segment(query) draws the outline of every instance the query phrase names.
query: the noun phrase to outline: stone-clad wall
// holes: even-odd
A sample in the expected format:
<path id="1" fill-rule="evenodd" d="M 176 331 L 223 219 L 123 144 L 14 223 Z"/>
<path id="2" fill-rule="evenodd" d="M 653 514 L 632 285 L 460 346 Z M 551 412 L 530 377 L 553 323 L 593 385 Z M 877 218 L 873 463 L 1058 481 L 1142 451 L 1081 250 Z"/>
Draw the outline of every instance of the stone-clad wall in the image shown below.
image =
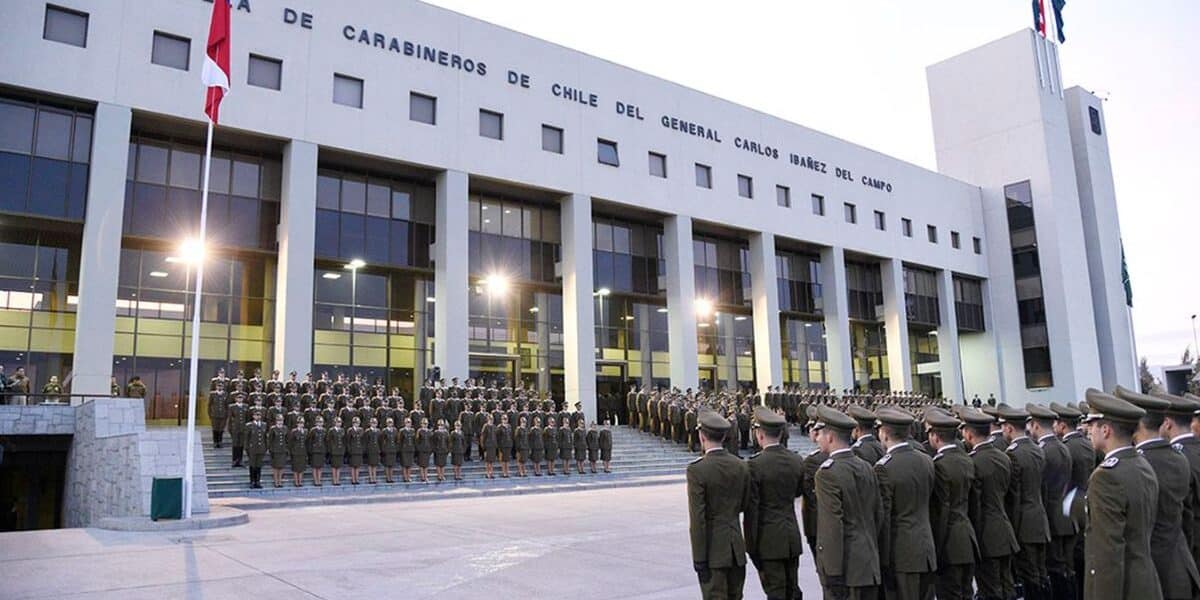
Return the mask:
<path id="1" fill-rule="evenodd" d="M 182 477 L 184 473 L 186 441 L 186 431 L 181 429 L 156 429 L 144 432 L 138 438 L 139 442 L 142 514 L 148 515 L 150 510 L 152 478 Z M 192 501 L 193 513 L 204 513 L 209 512 L 206 473 L 200 436 L 197 432 L 194 445 L 194 457 L 195 487 L 192 492 Z"/>
<path id="2" fill-rule="evenodd" d="M 90 400 L 75 408 L 75 431 L 67 463 L 63 521 L 64 527 L 85 527 L 102 517 L 129 517 L 144 514 L 143 509 L 140 470 L 139 430 L 145 432 L 143 407 L 140 400 L 114 398 Z"/>
<path id="3" fill-rule="evenodd" d="M 75 408 L 67 405 L 32 405 L 28 406 L 8 405 L 0 405 L 0 435 L 72 435 L 75 430 Z"/>

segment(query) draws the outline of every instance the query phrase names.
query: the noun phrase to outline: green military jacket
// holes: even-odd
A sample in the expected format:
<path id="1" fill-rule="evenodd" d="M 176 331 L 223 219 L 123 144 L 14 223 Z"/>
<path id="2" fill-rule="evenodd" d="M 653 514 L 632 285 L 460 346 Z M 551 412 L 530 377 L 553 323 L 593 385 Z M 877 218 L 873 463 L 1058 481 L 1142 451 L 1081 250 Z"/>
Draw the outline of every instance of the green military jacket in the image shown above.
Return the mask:
<path id="1" fill-rule="evenodd" d="M 1085 540 L 1084 598 L 1091 600 L 1163 600 L 1162 591 L 1151 554 L 1151 536 L 1154 527 L 1158 493 L 1158 481 L 1150 464 L 1130 446 L 1115 451 L 1102 461 L 1089 479 L 1087 501 L 1089 520 Z"/>
<path id="2" fill-rule="evenodd" d="M 852 446 L 855 455 L 873 465 L 885 455 L 885 450 L 876 436 L 872 434 L 868 434 L 860 437 Z"/>
<path id="3" fill-rule="evenodd" d="M 1020 548 L 1006 509 L 1006 497 L 1011 481 L 1011 458 L 997 446 L 993 437 L 976 445 L 969 454 L 973 462 L 974 474 L 969 505 L 970 520 L 974 527 L 981 558 L 999 558 L 1014 555 Z"/>
<path id="4" fill-rule="evenodd" d="M 268 427 L 266 423 L 262 421 L 250 421 L 245 424 L 242 436 L 242 445 L 246 454 L 252 456 L 265 454 L 267 450 L 267 435 Z"/>
<path id="5" fill-rule="evenodd" d="M 1006 449 L 1012 464 L 1012 473 L 1007 499 L 1008 513 L 1019 543 L 1047 543 L 1050 539 L 1048 522 L 1042 498 L 1042 484 L 1045 460 L 1042 450 L 1027 437 L 1023 436 L 1016 439 Z"/>
<path id="6" fill-rule="evenodd" d="M 1071 519 L 1069 513 L 1064 514 L 1063 502 L 1070 486 L 1072 465 L 1072 459 L 1066 446 L 1054 434 L 1047 434 L 1038 440 L 1037 446 L 1042 450 L 1045 460 L 1042 482 L 1042 497 L 1050 534 L 1055 537 L 1070 536 L 1076 533 L 1075 523 Z"/>
<path id="7" fill-rule="evenodd" d="M 874 466 L 879 486 L 883 520 L 880 524 L 880 561 L 882 570 L 909 573 L 924 573 L 936 571 L 937 559 L 929 517 L 930 500 L 935 479 L 933 461 L 928 455 L 915 449 L 911 443 L 902 443 L 892 448 Z"/>
<path id="8" fill-rule="evenodd" d="M 1184 518 L 1191 522 L 1192 492 L 1190 465 L 1185 457 L 1161 437 L 1138 444 L 1136 449 L 1151 466 L 1159 483 L 1154 525 L 1151 535 L 1151 555 L 1166 598 L 1195 598 L 1200 588 L 1200 578 L 1184 532 Z"/>
<path id="9" fill-rule="evenodd" d="M 1071 519 L 1077 533 L 1081 534 L 1085 531 L 1087 522 L 1086 505 L 1086 497 L 1088 480 L 1096 465 L 1096 458 L 1095 451 L 1090 442 L 1079 431 L 1072 431 L 1062 438 L 1071 458 L 1071 476 L 1068 494 L 1074 491 L 1070 508 Z M 1200 455 L 1198 455 L 1198 466 L 1200 466 Z"/>
<path id="10" fill-rule="evenodd" d="M 706 564 L 712 570 L 746 565 L 746 546 L 738 516 L 745 511 L 750 501 L 750 472 L 745 462 L 717 447 L 687 465 L 686 475 L 689 515 L 689 529 L 693 562 Z"/>
<path id="11" fill-rule="evenodd" d="M 803 494 L 804 462 L 799 456 L 780 445 L 774 445 L 752 456 L 747 462 L 750 473 L 750 500 L 744 516 L 744 529 L 748 554 L 757 560 L 779 560 L 799 557 L 803 551 L 800 531 L 795 510 L 795 499 Z"/>
<path id="12" fill-rule="evenodd" d="M 1200 567 L 1200 439 L 1191 434 L 1186 434 L 1172 440 L 1172 447 L 1177 448 L 1189 462 L 1193 491 L 1191 495 L 1192 499 L 1192 508 L 1184 517 L 1190 517 L 1190 522 L 1184 521 L 1184 531 L 1189 543 L 1189 548 L 1198 567 Z"/>
<path id="13" fill-rule="evenodd" d="M 969 508 L 975 473 L 973 461 L 963 450 L 954 445 L 949 445 L 937 452 L 933 459 L 935 479 L 930 504 L 930 521 L 939 567 L 954 565 L 965 565 L 974 564 L 978 551 L 975 533 L 969 515 Z"/>
<path id="14" fill-rule="evenodd" d="M 846 448 L 835 452 L 820 465 L 815 476 L 817 504 L 817 567 L 825 578 L 840 577 L 847 587 L 875 586 L 881 582 L 878 539 L 880 523 L 883 517 L 877 480 L 873 468 Z"/>
<path id="15" fill-rule="evenodd" d="M 801 516 L 803 527 L 803 534 L 811 546 L 815 548 L 817 533 L 817 505 L 815 476 L 821 464 L 829 458 L 828 454 L 818 449 L 809 453 L 803 460 L 804 477 L 802 485 L 802 493 Z"/>

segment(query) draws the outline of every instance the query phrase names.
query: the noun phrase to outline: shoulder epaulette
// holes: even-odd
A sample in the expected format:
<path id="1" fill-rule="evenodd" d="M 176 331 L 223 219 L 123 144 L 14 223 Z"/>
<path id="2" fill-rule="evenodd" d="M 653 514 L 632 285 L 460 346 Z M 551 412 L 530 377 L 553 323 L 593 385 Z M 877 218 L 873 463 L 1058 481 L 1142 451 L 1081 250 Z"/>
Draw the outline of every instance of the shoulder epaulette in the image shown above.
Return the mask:
<path id="1" fill-rule="evenodd" d="M 1175 451 L 1182 454 L 1183 452 L 1183 445 L 1180 443 L 1173 443 L 1171 446 Z"/>
<path id="2" fill-rule="evenodd" d="M 890 454 L 884 454 L 875 464 L 878 466 L 883 466 L 887 464 L 891 459 L 893 455 L 889 453 Z"/>
<path id="3" fill-rule="evenodd" d="M 1039 441 L 1038 444 L 1039 448 L 1045 448 L 1045 444 L 1046 444 L 1045 440 L 1041 440 L 1043 441 Z"/>
<path id="4" fill-rule="evenodd" d="M 1007 451 L 1011 452 L 1016 450 L 1018 446 L 1017 443 L 1013 442 L 1006 448 L 1006 452 Z"/>
<path id="5" fill-rule="evenodd" d="M 834 460 L 832 458 L 828 458 L 820 465 L 820 469 L 825 469 L 829 468 L 834 464 Z"/>
<path id="6" fill-rule="evenodd" d="M 813 450 L 806 455 L 805 454 L 805 458 L 813 456 L 819 453 L 820 449 L 819 448 Z"/>
<path id="7" fill-rule="evenodd" d="M 860 438 L 859 440 L 855 441 L 852 446 L 853 448 L 857 448 L 861 447 L 863 442 Z"/>
<path id="8" fill-rule="evenodd" d="M 704 459 L 704 456 L 700 456 L 687 463 L 691 465 L 698 463 Z"/>
<path id="9" fill-rule="evenodd" d="M 936 461 L 942 458 L 945 455 L 942 453 L 938 453 L 934 455 L 932 461 Z"/>
<path id="10" fill-rule="evenodd" d="M 1111 468 L 1116 466 L 1119 462 L 1119 458 L 1114 456 L 1106 459 L 1099 464 L 1100 468 Z"/>
<path id="11" fill-rule="evenodd" d="M 753 459 L 756 458 L 762 454 L 761 451 L 759 452 L 757 452 L 750 456 L 749 459 Z"/>
<path id="12" fill-rule="evenodd" d="M 977 454 L 978 450 L 971 450 L 968 454 L 969 456 L 973 456 Z"/>

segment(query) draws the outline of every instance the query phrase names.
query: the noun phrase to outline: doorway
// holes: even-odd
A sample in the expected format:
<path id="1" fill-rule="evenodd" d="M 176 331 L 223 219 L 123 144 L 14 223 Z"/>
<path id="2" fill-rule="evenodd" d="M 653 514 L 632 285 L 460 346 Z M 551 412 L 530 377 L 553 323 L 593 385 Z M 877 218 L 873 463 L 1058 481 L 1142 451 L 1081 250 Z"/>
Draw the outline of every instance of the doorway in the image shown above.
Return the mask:
<path id="1" fill-rule="evenodd" d="M 518 355 L 482 353 L 469 353 L 469 377 L 475 379 L 477 383 L 490 384 L 494 382 L 497 388 L 513 385 L 517 380 Z"/>
<path id="2" fill-rule="evenodd" d="M 719 384 L 718 371 L 716 366 L 700 366 L 699 371 L 698 384 L 701 391 L 711 392 L 717 388 Z"/>
<path id="3" fill-rule="evenodd" d="M 613 425 L 629 423 L 625 408 L 625 394 L 629 391 L 627 379 L 627 365 L 623 362 L 596 361 L 596 398 L 597 414 L 596 421 L 602 424 L 607 418 Z"/>

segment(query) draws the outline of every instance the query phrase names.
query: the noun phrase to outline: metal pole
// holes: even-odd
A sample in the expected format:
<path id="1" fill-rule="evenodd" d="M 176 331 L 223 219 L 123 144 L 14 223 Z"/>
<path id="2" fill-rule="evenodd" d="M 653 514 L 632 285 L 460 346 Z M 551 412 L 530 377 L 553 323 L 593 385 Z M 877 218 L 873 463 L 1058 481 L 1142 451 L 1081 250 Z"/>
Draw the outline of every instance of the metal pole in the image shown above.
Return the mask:
<path id="1" fill-rule="evenodd" d="M 200 220 L 199 236 L 196 242 L 197 261 L 195 299 L 193 309 L 187 422 L 186 436 L 184 488 L 183 492 L 184 518 L 189 520 L 192 515 L 192 492 L 194 481 L 194 464 L 195 417 L 197 398 L 197 386 L 200 330 L 200 313 L 202 292 L 207 209 L 211 162 L 213 130 L 214 124 L 210 118 L 208 122 Z"/>
<path id="2" fill-rule="evenodd" d="M 1200 356 L 1196 356 L 1200 351 L 1200 347 L 1197 346 L 1197 334 L 1196 323 L 1197 315 L 1193 314 L 1191 317 L 1191 321 L 1193 332 L 1193 343 L 1192 358 L 1194 363 L 1198 360 L 1200 360 Z"/>
<path id="3" fill-rule="evenodd" d="M 354 349 L 354 337 L 356 313 L 356 289 L 357 267 L 351 266 L 352 276 L 352 299 L 349 341 L 350 339 L 350 354 L 349 358 L 351 378 L 353 378 L 355 370 Z"/>

